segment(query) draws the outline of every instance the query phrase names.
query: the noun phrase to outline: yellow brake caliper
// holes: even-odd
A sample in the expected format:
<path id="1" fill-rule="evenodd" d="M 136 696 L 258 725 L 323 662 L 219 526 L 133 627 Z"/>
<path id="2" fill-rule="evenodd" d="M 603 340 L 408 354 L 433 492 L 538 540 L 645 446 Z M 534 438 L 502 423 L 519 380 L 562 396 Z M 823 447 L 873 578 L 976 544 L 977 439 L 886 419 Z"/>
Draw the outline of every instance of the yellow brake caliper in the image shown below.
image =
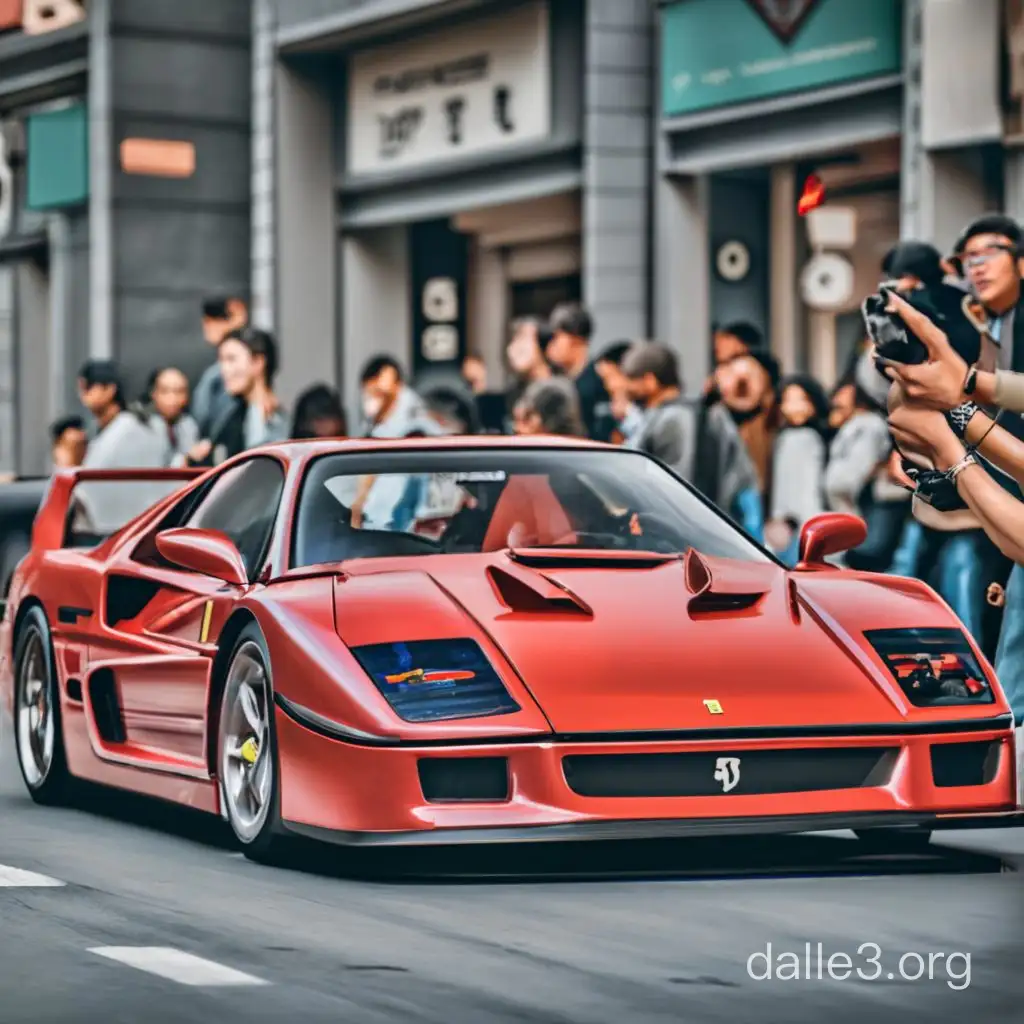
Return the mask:
<path id="1" fill-rule="evenodd" d="M 259 749 L 255 739 L 251 737 L 242 744 L 240 751 L 240 758 L 248 764 L 252 765 L 256 763 L 259 753 Z"/>

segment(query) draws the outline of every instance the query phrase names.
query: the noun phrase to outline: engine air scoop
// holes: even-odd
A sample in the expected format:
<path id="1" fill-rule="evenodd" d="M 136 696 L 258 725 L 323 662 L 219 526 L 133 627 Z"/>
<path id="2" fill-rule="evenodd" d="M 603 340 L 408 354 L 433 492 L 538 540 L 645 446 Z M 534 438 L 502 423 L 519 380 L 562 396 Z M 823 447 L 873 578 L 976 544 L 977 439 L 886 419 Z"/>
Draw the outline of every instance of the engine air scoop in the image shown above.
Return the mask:
<path id="1" fill-rule="evenodd" d="M 685 556 L 684 571 L 687 589 L 692 594 L 687 607 L 692 617 L 718 613 L 740 612 L 753 609 L 772 588 L 772 580 L 769 571 L 775 570 L 772 566 L 763 567 L 711 558 L 691 548 Z"/>

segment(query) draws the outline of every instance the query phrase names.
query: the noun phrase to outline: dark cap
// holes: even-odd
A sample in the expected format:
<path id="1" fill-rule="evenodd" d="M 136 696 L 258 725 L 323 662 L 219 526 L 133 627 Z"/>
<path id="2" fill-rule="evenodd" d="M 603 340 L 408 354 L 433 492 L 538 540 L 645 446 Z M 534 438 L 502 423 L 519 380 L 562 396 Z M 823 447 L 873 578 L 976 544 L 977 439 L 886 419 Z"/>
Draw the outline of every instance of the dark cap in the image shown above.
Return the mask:
<path id="1" fill-rule="evenodd" d="M 909 276 L 917 277 L 926 285 L 936 285 L 941 283 L 945 275 L 942 265 L 942 257 L 938 249 L 928 243 L 916 241 L 905 241 L 897 244 L 888 253 L 882 263 L 882 270 L 884 274 L 893 279 Z"/>
<path id="2" fill-rule="evenodd" d="M 985 234 L 1001 235 L 1007 237 L 1014 246 L 1020 247 L 1024 241 L 1024 232 L 1018 222 L 1005 214 L 993 213 L 983 215 L 970 222 L 955 243 L 953 251 L 957 255 L 962 253 L 968 241 L 975 237 Z"/>

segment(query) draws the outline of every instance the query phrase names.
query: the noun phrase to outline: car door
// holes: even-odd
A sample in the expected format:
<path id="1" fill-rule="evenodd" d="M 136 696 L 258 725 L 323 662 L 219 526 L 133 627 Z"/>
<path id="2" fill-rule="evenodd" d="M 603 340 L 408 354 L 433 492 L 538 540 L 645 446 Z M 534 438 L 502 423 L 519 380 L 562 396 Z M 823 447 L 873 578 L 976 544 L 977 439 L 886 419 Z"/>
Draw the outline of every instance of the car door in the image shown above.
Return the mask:
<path id="1" fill-rule="evenodd" d="M 163 522 L 107 569 L 103 619 L 90 644 L 90 659 L 94 666 L 89 688 L 96 716 L 96 741 L 109 759 L 192 775 L 206 775 L 205 728 L 211 667 L 219 633 L 239 599 L 249 591 L 171 564 L 157 552 L 154 541 L 158 532 L 171 526 L 218 530 L 230 537 L 241 554 L 251 587 L 255 585 L 267 556 L 281 502 L 285 478 L 284 466 L 275 457 L 259 456 L 225 468 L 185 514 Z M 96 672 L 96 662 L 102 662 L 104 671 Z"/>

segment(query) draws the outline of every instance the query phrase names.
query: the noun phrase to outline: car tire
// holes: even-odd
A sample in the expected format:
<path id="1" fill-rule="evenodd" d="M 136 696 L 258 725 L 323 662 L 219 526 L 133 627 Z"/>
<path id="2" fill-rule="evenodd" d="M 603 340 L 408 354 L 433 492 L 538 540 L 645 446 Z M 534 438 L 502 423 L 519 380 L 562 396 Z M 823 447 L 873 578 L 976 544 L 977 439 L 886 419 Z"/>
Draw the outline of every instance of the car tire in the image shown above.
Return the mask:
<path id="1" fill-rule="evenodd" d="M 218 721 L 217 772 L 224 815 L 246 857 L 257 862 L 269 864 L 281 862 L 286 841 L 281 824 L 279 762 L 274 715 L 272 674 L 269 652 L 261 630 L 253 623 L 244 628 L 235 643 L 227 665 Z"/>
<path id="2" fill-rule="evenodd" d="M 873 852 L 900 853 L 924 852 L 931 846 L 932 830 L 921 827 L 907 827 L 905 828 L 885 828 L 854 830 L 858 839 Z"/>
<path id="3" fill-rule="evenodd" d="M 14 669 L 14 717 L 13 728 L 18 764 L 29 795 L 38 804 L 52 806 L 68 803 L 72 795 L 73 779 L 68 769 L 63 736 L 59 686 L 49 624 L 41 607 L 33 605 L 18 628 L 15 644 Z"/>

